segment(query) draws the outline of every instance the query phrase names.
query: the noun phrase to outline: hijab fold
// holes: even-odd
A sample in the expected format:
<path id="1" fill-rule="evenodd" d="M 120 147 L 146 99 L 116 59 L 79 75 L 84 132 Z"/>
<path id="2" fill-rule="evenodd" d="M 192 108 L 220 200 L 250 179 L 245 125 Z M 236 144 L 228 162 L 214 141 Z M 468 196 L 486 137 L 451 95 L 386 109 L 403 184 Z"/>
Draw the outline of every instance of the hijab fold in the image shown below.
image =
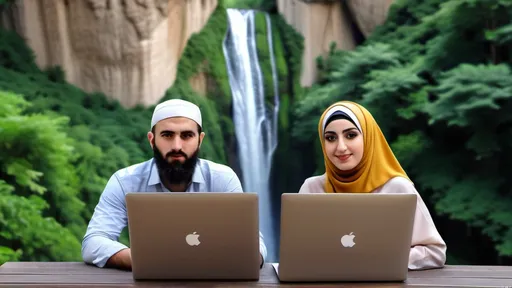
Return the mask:
<path id="1" fill-rule="evenodd" d="M 325 110 L 320 119 L 318 126 L 318 130 L 323 154 L 326 173 L 326 181 L 324 185 L 325 192 L 330 193 L 369 193 L 381 186 L 394 177 L 399 176 L 409 179 L 407 175 L 396 158 L 388 144 L 380 128 L 369 111 L 362 106 L 356 103 L 348 101 L 342 101 L 333 104 L 329 108 Z M 328 119 L 337 110 L 349 110 L 347 114 L 351 117 L 357 117 L 350 122 L 356 123 L 362 134 L 364 146 L 363 156 L 359 164 L 349 171 L 343 171 L 338 169 L 329 159 L 326 154 L 324 146 L 324 126 Z"/>

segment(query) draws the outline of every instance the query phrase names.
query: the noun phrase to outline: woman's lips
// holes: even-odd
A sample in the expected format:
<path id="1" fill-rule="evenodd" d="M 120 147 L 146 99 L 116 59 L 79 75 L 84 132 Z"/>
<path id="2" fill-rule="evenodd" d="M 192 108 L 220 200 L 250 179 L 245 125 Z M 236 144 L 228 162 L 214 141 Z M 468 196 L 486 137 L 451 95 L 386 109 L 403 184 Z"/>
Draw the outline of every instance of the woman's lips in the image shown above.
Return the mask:
<path id="1" fill-rule="evenodd" d="M 337 156 L 337 158 L 341 161 L 345 161 L 349 159 L 349 157 L 353 154 L 349 154 L 345 155 Z"/>

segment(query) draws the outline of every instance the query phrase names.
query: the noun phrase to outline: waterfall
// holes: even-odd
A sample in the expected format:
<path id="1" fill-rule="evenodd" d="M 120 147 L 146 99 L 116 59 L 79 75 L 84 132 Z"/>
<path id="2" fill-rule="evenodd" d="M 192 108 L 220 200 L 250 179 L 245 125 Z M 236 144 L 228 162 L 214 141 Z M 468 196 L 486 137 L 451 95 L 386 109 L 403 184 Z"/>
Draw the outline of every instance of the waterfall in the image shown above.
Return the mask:
<path id="1" fill-rule="evenodd" d="M 268 14 L 266 14 L 267 31 L 274 86 L 273 92 L 274 96 L 274 109 L 268 112 L 265 104 L 264 81 L 258 60 L 255 30 L 255 11 L 249 10 L 228 9 L 227 12 L 229 21 L 228 28 L 223 44 L 223 50 L 226 61 L 227 68 L 232 95 L 233 113 L 233 120 L 238 147 L 238 155 L 242 172 L 242 180 L 244 191 L 259 193 L 259 216 L 260 230 L 263 234 L 267 248 L 267 261 L 274 261 L 276 257 L 275 229 L 274 222 L 280 219 L 272 210 L 270 183 L 269 183 L 273 153 L 276 149 L 278 140 L 277 133 L 277 126 L 279 106 L 278 83 L 272 44 L 272 31 Z"/>

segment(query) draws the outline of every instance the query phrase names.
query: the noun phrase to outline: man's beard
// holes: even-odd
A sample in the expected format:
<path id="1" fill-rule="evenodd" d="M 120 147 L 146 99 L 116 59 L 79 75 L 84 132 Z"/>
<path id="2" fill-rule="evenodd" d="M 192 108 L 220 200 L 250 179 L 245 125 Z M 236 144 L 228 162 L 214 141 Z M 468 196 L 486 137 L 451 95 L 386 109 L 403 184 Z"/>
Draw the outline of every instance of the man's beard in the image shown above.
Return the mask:
<path id="1" fill-rule="evenodd" d="M 154 157 L 159 173 L 159 174 L 163 181 L 169 184 L 188 184 L 192 178 L 198 158 L 199 148 L 189 157 L 182 151 L 177 151 L 175 150 L 168 152 L 165 158 L 162 155 L 162 154 L 154 144 L 153 147 Z M 175 160 L 170 163 L 166 160 L 172 156 L 182 156 L 186 159 L 182 164 L 179 160 Z"/>

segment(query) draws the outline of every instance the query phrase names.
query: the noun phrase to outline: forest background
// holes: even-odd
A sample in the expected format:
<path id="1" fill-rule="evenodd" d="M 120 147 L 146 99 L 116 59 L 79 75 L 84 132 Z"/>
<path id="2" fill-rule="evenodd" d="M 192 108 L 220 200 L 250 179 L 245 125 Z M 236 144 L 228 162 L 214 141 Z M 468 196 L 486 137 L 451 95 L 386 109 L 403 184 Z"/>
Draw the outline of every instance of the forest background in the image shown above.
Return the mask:
<path id="1" fill-rule="evenodd" d="M 183 98 L 197 102 L 202 109 L 207 137 L 200 157 L 227 164 L 233 163 L 232 148 L 234 132 L 231 116 L 231 94 L 221 47 L 227 25 L 226 8 L 244 8 L 257 9 L 258 54 L 267 55 L 263 11 L 271 15 L 280 94 L 279 125 L 279 141 L 272 168 L 273 205 L 278 208 L 280 192 L 297 192 L 306 177 L 323 173 L 324 166 L 317 136 L 317 124 L 322 111 L 331 103 L 341 100 L 357 101 L 369 109 L 380 125 L 390 145 L 430 209 L 437 227 L 448 245 L 448 264 L 512 265 L 512 112 L 512 2 L 504 0 L 398 0 L 391 6 L 387 20 L 352 51 L 340 50 L 333 45 L 329 56 L 317 59 L 319 74 L 312 88 L 299 85 L 303 47 L 302 35 L 289 26 L 276 11 L 276 2 L 268 0 L 222 0 L 203 29 L 191 37 L 179 62 L 177 80 L 160 99 Z M 0 28 L 0 264 L 9 261 L 81 261 L 80 248 L 87 224 L 107 180 L 117 170 L 153 157 L 146 136 L 153 107 L 125 108 L 102 93 L 88 93 L 66 82 L 62 69 L 58 66 L 42 70 L 35 64 L 34 54 L 18 34 Z M 196 94 L 187 81 L 205 58 L 212 61 L 208 71 L 215 84 L 206 97 Z M 274 85 L 269 73 L 264 73 L 266 88 Z M 0 9 L 7 9 L 11 1 L 0 0 Z M 263 72 L 270 70 L 267 62 L 260 60 Z M 120 241 L 130 243 L 125 231 Z"/>

